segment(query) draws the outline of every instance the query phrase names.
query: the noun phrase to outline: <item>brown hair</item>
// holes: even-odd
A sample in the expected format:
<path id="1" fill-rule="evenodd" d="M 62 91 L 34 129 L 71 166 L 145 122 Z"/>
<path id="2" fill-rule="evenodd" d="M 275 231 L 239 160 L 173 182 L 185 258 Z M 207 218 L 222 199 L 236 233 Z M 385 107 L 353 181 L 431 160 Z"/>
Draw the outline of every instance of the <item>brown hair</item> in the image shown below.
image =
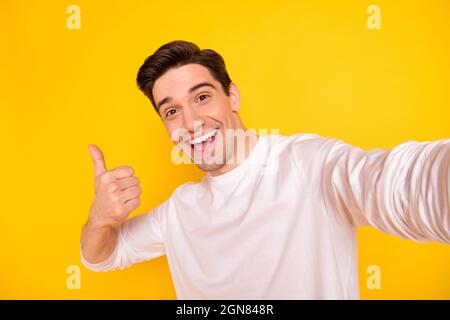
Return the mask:
<path id="1" fill-rule="evenodd" d="M 156 50 L 154 54 L 148 57 L 140 68 L 137 75 L 137 84 L 140 89 L 150 100 L 155 110 L 159 114 L 152 92 L 155 81 L 170 69 L 193 63 L 199 64 L 207 68 L 215 80 L 221 83 L 223 89 L 226 95 L 229 96 L 229 88 L 231 80 L 226 69 L 225 63 L 221 55 L 210 49 L 205 49 L 201 50 L 196 44 L 186 41 L 177 40 L 165 44 Z"/>

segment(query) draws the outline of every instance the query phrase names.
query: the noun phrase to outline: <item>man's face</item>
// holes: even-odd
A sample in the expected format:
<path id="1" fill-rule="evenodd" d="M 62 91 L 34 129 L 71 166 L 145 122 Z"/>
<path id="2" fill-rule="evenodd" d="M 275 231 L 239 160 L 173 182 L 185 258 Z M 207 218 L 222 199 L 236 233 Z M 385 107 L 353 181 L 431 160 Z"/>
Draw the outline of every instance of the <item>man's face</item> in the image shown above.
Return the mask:
<path id="1" fill-rule="evenodd" d="M 239 93 L 235 84 L 230 84 L 230 96 L 226 95 L 220 83 L 214 79 L 207 68 L 198 64 L 189 64 L 176 68 L 172 68 L 155 81 L 152 93 L 160 115 L 171 140 L 182 148 L 185 154 L 190 157 L 201 170 L 213 173 L 219 171 L 233 155 L 233 143 L 227 143 L 226 130 L 244 129 L 237 114 L 239 106 Z"/>

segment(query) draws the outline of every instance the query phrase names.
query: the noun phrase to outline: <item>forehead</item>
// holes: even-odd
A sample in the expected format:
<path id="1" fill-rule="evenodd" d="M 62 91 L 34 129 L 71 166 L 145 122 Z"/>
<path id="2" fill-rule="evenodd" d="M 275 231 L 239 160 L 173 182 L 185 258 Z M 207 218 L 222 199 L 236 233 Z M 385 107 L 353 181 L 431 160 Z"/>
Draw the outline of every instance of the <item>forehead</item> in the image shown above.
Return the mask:
<path id="1" fill-rule="evenodd" d="M 218 83 L 212 76 L 207 68 L 198 64 L 188 64 L 180 67 L 170 69 L 159 78 L 155 82 L 153 89 L 153 95 L 156 102 L 167 96 L 177 97 L 178 96 L 184 96 L 191 87 L 201 82 L 206 81 L 213 83 Z"/>

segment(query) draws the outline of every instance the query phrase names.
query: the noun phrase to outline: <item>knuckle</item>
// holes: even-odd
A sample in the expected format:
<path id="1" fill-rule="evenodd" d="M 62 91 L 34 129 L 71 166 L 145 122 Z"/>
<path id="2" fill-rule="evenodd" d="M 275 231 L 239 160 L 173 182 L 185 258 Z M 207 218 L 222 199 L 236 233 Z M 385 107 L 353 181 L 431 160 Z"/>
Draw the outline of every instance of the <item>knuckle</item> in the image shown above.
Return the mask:
<path id="1" fill-rule="evenodd" d="M 109 198 L 111 202 L 112 201 L 113 203 L 117 203 L 119 200 L 119 196 L 116 194 L 111 194 Z"/>
<path id="2" fill-rule="evenodd" d="M 130 190 L 132 195 L 134 195 L 134 196 L 138 195 L 142 193 L 142 189 L 138 186 L 136 186 L 131 189 L 133 190 Z"/>
<path id="3" fill-rule="evenodd" d="M 129 207 L 130 211 L 136 210 L 135 209 L 139 206 L 141 202 L 139 198 L 136 198 L 131 201 L 130 200 L 130 205 Z"/>
<path id="4" fill-rule="evenodd" d="M 118 207 L 115 211 L 116 217 L 120 217 L 124 215 L 125 213 L 125 209 L 122 207 Z"/>
<path id="5" fill-rule="evenodd" d="M 116 182 L 112 182 L 108 184 L 106 188 L 107 191 L 109 192 L 113 192 L 117 190 L 118 188 L 118 183 Z"/>
<path id="6" fill-rule="evenodd" d="M 103 174 L 99 177 L 99 180 L 101 184 L 106 184 L 108 181 L 108 175 L 109 174 L 105 173 Z"/>

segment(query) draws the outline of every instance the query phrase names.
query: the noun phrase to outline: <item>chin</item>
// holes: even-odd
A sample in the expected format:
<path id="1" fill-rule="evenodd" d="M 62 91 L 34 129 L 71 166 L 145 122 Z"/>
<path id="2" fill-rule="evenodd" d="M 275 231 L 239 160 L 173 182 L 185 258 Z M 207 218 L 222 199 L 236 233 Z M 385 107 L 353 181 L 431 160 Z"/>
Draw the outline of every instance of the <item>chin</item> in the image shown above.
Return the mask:
<path id="1" fill-rule="evenodd" d="M 218 170 L 224 166 L 224 164 L 215 164 L 217 163 L 210 164 L 203 163 L 195 165 L 201 170 L 205 172 L 213 172 Z"/>

